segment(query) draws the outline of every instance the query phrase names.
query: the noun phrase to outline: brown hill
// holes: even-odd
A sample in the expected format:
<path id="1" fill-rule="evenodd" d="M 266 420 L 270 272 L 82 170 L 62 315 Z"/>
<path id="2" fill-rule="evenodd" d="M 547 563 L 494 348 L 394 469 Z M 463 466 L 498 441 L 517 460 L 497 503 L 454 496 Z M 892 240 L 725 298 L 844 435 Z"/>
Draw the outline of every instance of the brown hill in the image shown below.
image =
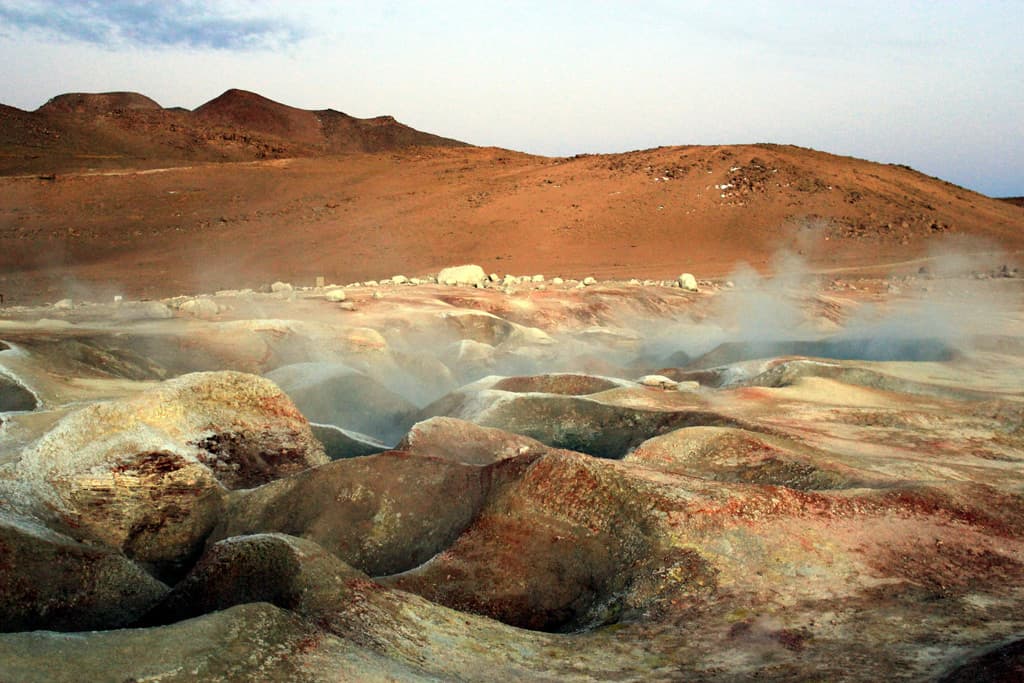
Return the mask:
<path id="1" fill-rule="evenodd" d="M 241 163 L 199 164 L 184 168 L 0 179 L 0 290 L 10 302 L 124 294 L 153 296 L 249 286 L 280 279 L 309 284 L 318 274 L 336 282 L 433 272 L 446 265 L 471 261 L 498 273 L 612 277 L 673 277 L 686 270 L 700 277 L 727 276 L 741 260 L 764 270 L 780 247 L 803 255 L 814 271 L 913 269 L 940 243 L 951 240 L 972 249 L 1005 249 L 1009 263 L 1024 246 L 1024 216 L 1020 208 L 906 169 L 789 146 L 745 145 L 664 148 L 620 154 L 553 159 L 488 148 L 413 148 L 382 153 Z"/>
<path id="2" fill-rule="evenodd" d="M 195 114 L 198 119 L 214 124 L 246 130 L 251 133 L 293 142 L 313 145 L 324 142 L 317 116 L 313 112 L 299 109 L 278 103 L 257 94 L 237 89 L 231 89 L 196 109 Z"/>
<path id="3" fill-rule="evenodd" d="M 32 113 L 0 105 L 0 175 L 45 174 L 133 168 L 142 169 L 198 162 L 243 161 L 273 158 L 320 156 L 326 154 L 391 150 L 408 146 L 461 146 L 465 143 L 418 131 L 387 117 L 360 119 L 329 110 L 316 112 L 293 108 L 246 91 L 230 90 L 192 112 L 179 108 L 164 109 L 152 99 L 136 93 L 120 92 L 95 94 L 75 93 L 57 96 Z"/>
<path id="4" fill-rule="evenodd" d="M 108 93 L 70 93 L 56 96 L 40 107 L 36 112 L 43 113 L 58 112 L 63 113 L 88 114 L 109 114 L 119 110 L 157 110 L 161 109 L 160 105 L 154 100 L 138 93 L 130 92 L 110 92 Z"/>

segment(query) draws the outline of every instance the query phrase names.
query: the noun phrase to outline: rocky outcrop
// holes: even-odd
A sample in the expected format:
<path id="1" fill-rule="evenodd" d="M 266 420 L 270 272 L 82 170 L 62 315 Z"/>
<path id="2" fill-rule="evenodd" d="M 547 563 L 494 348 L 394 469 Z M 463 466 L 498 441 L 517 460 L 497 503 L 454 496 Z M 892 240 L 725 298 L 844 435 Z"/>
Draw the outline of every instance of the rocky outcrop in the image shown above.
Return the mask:
<path id="1" fill-rule="evenodd" d="M 342 460 L 258 488 L 233 495 L 211 539 L 218 540 L 245 534 L 276 532 L 312 539 L 348 564 L 372 576 L 401 572 L 420 564 L 453 542 L 475 517 L 495 484 L 515 472 L 516 462 L 504 468 L 474 466 L 399 452 L 389 452 L 368 457 Z"/>
<path id="2" fill-rule="evenodd" d="M 22 483 L 59 523 L 72 530 L 76 537 L 94 540 L 124 551 L 128 556 L 144 562 L 171 562 L 187 556 L 195 550 L 216 522 L 227 490 L 254 486 L 327 462 L 321 444 L 313 437 L 307 421 L 275 384 L 255 376 L 231 372 L 188 374 L 127 399 L 94 404 L 68 415 L 23 454 L 17 470 Z"/>

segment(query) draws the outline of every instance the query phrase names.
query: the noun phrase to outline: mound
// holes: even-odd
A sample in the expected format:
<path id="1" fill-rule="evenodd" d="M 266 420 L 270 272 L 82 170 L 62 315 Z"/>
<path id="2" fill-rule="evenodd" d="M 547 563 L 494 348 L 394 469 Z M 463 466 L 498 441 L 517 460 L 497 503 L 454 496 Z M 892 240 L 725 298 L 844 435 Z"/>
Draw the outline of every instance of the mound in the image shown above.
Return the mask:
<path id="1" fill-rule="evenodd" d="M 316 143 L 322 141 L 318 118 L 311 112 L 284 105 L 254 93 L 236 89 L 231 89 L 216 98 L 197 108 L 194 113 L 199 120 L 222 125 L 295 142 Z"/>
<path id="2" fill-rule="evenodd" d="M 157 102 L 141 94 L 133 92 L 110 92 L 106 93 L 69 93 L 55 96 L 35 111 L 42 113 L 85 114 L 99 115 L 106 114 L 121 110 L 161 110 L 162 108 Z"/>

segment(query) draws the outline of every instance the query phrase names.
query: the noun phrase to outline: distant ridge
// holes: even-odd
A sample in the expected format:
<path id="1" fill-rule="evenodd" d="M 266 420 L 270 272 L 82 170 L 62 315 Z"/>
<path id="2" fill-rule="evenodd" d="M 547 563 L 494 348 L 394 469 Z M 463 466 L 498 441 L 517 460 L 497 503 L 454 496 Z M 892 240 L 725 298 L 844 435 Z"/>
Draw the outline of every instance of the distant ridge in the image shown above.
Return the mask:
<path id="1" fill-rule="evenodd" d="M 289 106 L 248 91 L 231 89 L 192 111 L 177 107 L 165 108 L 149 97 L 135 92 L 69 93 L 56 96 L 32 112 L 0 104 L 0 175 L 70 172 L 91 169 L 148 168 L 194 162 L 241 161 L 290 157 L 309 157 L 356 152 L 384 152 L 419 146 L 463 147 L 466 143 L 413 129 L 388 116 L 360 119 L 334 110 L 310 111 Z"/>

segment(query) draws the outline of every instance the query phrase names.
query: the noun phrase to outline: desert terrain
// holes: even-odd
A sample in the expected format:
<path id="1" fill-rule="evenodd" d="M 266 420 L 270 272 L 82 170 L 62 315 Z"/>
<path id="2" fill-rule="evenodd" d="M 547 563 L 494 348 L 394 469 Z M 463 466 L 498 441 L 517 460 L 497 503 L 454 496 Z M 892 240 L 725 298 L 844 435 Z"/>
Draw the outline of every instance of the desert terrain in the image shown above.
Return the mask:
<path id="1" fill-rule="evenodd" d="M 35 112 L 2 110 L 0 217 L 0 681 L 660 680 L 1019 680 L 1024 668 L 1024 359 L 1024 209 L 907 169 L 780 145 L 693 146 L 555 159 L 465 144 L 379 119 L 293 109 L 237 90 L 192 111 L 166 109 L 135 93 L 59 96 Z"/>

